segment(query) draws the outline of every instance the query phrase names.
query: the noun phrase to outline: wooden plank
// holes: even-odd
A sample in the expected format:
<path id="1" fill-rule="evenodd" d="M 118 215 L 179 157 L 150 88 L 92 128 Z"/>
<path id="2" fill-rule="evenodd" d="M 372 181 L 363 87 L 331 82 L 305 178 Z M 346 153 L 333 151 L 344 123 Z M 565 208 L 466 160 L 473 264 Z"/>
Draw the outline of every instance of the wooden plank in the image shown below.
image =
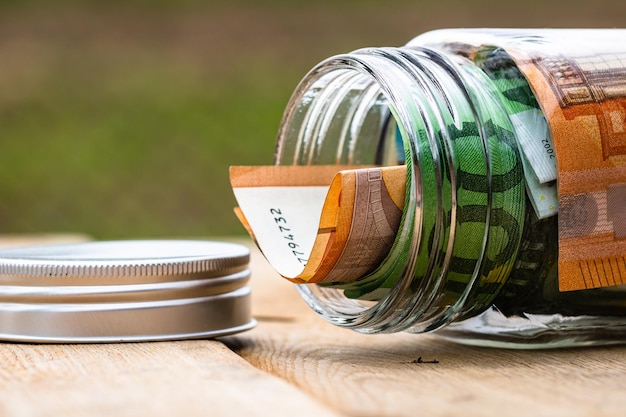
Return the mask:
<path id="1" fill-rule="evenodd" d="M 175 342 L 94 345 L 50 345 L 0 344 L 0 415 L 5 416 L 186 416 L 230 416 L 234 415 L 257 416 L 338 416 L 292 386 L 253 367 L 217 341 L 183 341 Z"/>
<path id="2" fill-rule="evenodd" d="M 41 234 L 23 235 L 17 234 L 19 235 L 0 235 L 0 248 L 15 247 L 31 245 L 58 244 L 84 242 L 92 239 L 89 236 L 81 234 Z"/>
<path id="3" fill-rule="evenodd" d="M 362 335 L 330 325 L 315 315 L 299 297 L 292 285 L 281 279 L 267 264 L 258 252 L 253 252 L 253 280 L 254 309 L 261 323 L 255 330 L 225 339 L 226 343 L 243 357 L 258 368 L 282 378 L 341 413 L 354 416 L 413 416 L 418 414 L 433 416 L 455 415 L 474 416 L 623 416 L 626 405 L 626 397 L 621 394 L 626 388 L 626 346 L 617 347 L 532 351 L 519 351 L 461 346 L 432 336 L 403 334 L 385 335 Z M 439 363 L 418 363 L 420 356 L 424 362 L 435 360 Z"/>
<path id="4" fill-rule="evenodd" d="M 428 335 L 362 335 L 327 324 L 306 307 L 292 284 L 280 278 L 255 249 L 252 260 L 253 312 L 261 324 L 252 331 L 216 340 L 96 345 L 64 345 L 0 344 L 0 416 L 85 415 L 155 416 L 166 415 L 203 416 L 207 415 L 372 416 L 456 415 L 473 416 L 623 416 L 626 398 L 620 394 L 626 387 L 626 347 L 615 347 L 538 351 L 517 351 L 460 346 Z"/>

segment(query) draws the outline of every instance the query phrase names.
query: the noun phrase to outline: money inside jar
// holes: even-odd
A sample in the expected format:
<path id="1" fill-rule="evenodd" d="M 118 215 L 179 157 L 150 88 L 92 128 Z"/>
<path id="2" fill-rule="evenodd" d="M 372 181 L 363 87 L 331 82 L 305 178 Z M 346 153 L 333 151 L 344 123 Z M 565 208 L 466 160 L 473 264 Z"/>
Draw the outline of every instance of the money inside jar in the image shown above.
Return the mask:
<path id="1" fill-rule="evenodd" d="M 518 312 L 589 314 L 603 310 L 620 316 L 624 303 L 619 292 L 626 279 L 626 235 L 623 231 L 626 196 L 626 58 L 623 44 L 625 31 L 446 30 L 426 33 L 402 48 L 369 48 L 326 60 L 309 73 L 295 92 L 281 124 L 274 167 L 232 167 L 231 180 L 239 205 L 237 214 L 270 262 L 287 279 L 342 291 L 346 298 L 380 301 L 380 309 L 403 311 L 402 320 L 384 312 L 366 332 L 386 331 L 390 328 L 432 330 L 452 320 L 474 316 L 494 304 L 503 309 L 511 299 L 518 303 L 532 293 L 535 307 L 523 306 Z M 334 308 L 342 302 L 332 293 L 312 289 L 323 295 L 305 295 L 310 305 L 331 300 L 316 312 L 335 314 L 339 325 L 359 326 L 370 305 Z M 427 307 L 418 306 L 426 298 Z"/>
<path id="2" fill-rule="evenodd" d="M 361 168 L 345 166 L 277 166 L 231 167 L 231 182 L 240 206 L 236 211 L 240 220 L 255 239 L 274 267 L 286 278 L 297 283 L 344 283 L 360 281 L 378 267 L 391 250 L 400 225 L 406 196 L 408 174 L 406 165 Z M 494 167 L 493 175 L 499 180 L 503 192 L 514 195 L 518 205 L 508 214 L 516 217 L 504 240 L 519 241 L 523 216 L 522 184 L 525 180 L 529 198 L 538 218 L 550 217 L 557 213 L 556 176 L 556 162 L 547 123 L 526 81 L 509 56 L 501 49 L 480 50 L 479 58 L 491 77 L 512 122 L 521 151 L 519 155 L 512 152 L 508 166 Z M 486 179 L 465 166 L 479 166 L 484 158 L 482 138 L 472 125 L 458 131 L 455 141 L 460 144 L 460 165 L 466 174 L 459 189 L 471 193 L 486 189 Z M 465 242 L 462 259 L 479 256 L 483 233 L 478 228 L 475 238 Z M 511 125 L 507 120 L 498 125 L 494 124 L 500 136 L 508 135 L 510 142 L 514 142 Z M 468 197 L 472 207 L 486 207 L 487 198 L 482 191 L 476 199 Z M 383 284 L 379 279 L 373 286 L 370 279 L 352 286 L 374 290 Z M 505 257 L 513 258 L 515 244 L 510 244 Z M 269 212 L 269 230 L 264 230 Z M 459 207 L 471 206 L 466 199 Z M 435 215 L 434 210 L 423 215 Z M 459 191 L 459 202 L 464 194 Z M 262 208 L 263 202 L 270 205 Z M 318 199 L 312 203 L 309 198 Z"/>

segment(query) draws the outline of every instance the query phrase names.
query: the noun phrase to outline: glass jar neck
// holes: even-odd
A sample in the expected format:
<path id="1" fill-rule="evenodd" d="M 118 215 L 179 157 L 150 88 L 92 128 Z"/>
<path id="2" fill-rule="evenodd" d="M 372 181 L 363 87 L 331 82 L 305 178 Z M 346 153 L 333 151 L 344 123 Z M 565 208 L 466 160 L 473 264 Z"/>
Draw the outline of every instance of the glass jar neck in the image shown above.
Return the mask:
<path id="1" fill-rule="evenodd" d="M 300 294 L 318 314 L 335 324 L 364 332 L 431 331 L 458 318 L 478 313 L 487 307 L 510 273 L 519 245 L 525 209 L 523 174 L 512 126 L 491 81 L 469 60 L 424 47 L 364 49 L 331 58 L 321 63 L 308 73 L 294 92 L 281 123 L 275 154 L 276 164 L 367 164 L 407 166 L 407 186 L 403 218 L 395 242 L 387 257 L 375 271 L 357 282 L 341 286 L 299 286 Z"/>

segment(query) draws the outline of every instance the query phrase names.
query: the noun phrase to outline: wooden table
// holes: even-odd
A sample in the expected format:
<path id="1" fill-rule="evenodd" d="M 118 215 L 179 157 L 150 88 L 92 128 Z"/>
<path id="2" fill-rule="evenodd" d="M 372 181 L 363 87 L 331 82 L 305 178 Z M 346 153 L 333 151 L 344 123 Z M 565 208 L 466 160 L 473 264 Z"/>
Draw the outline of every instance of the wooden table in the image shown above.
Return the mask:
<path id="1" fill-rule="evenodd" d="M 252 265 L 253 311 L 260 324 L 253 330 L 216 340 L 147 343 L 75 345 L 0 344 L 0 416 L 312 416 L 525 416 L 624 416 L 626 411 L 626 347 L 615 347 L 544 351 L 517 351 L 461 346 L 431 336 L 402 334 L 366 336 L 332 326 L 319 318 L 304 305 L 291 284 L 280 279 L 257 251 L 253 250 Z"/>

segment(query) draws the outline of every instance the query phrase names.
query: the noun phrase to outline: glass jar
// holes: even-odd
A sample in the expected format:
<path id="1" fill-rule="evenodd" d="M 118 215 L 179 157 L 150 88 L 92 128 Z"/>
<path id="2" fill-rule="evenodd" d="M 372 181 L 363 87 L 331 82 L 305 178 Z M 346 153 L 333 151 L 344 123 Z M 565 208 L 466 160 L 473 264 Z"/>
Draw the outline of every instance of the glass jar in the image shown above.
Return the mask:
<path id="1" fill-rule="evenodd" d="M 315 312 L 333 324 L 365 333 L 406 331 L 416 333 L 432 332 L 463 343 L 524 348 L 620 343 L 626 340 L 626 285 L 574 291 L 560 291 L 558 281 L 559 236 L 557 214 L 539 219 L 536 204 L 526 191 L 530 167 L 520 152 L 519 137 L 525 122 L 514 117 L 519 111 L 534 110 L 539 114 L 538 123 L 546 123 L 534 92 L 509 52 L 513 49 L 523 52 L 537 45 L 553 44 L 556 50 L 581 38 L 590 42 L 590 49 L 603 47 L 599 40 L 606 37 L 626 45 L 626 31 L 556 30 L 442 30 L 423 34 L 401 48 L 368 48 L 329 58 L 312 69 L 296 88 L 285 110 L 275 150 L 275 165 L 318 165 L 339 164 L 407 165 L 407 187 L 403 218 L 393 246 L 382 263 L 367 276 L 352 283 L 298 285 L 299 293 Z M 626 81 L 626 70 L 613 74 L 622 86 Z"/>

